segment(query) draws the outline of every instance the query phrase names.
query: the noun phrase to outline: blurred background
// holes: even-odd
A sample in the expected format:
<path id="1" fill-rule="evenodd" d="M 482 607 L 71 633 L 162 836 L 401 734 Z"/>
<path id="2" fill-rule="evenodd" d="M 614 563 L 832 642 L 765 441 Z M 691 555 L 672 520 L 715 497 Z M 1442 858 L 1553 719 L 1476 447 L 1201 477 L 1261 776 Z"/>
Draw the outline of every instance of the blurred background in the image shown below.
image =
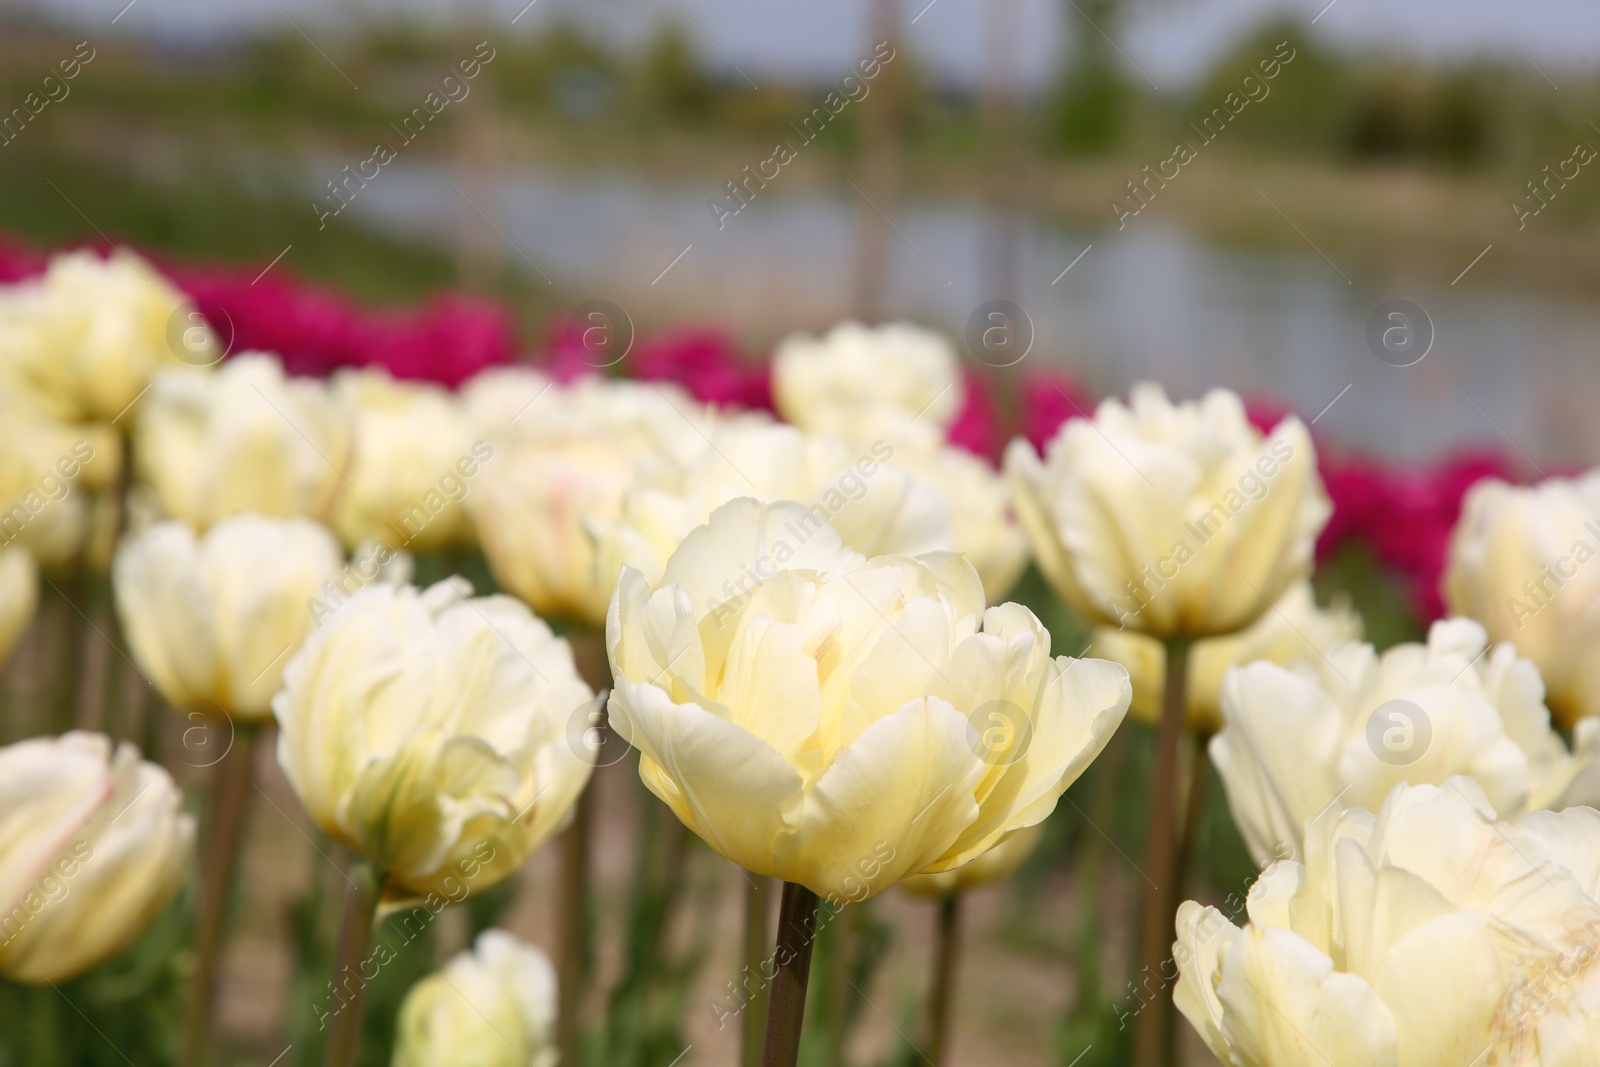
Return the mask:
<path id="1" fill-rule="evenodd" d="M 707 326 L 755 359 L 791 330 L 821 331 L 842 318 L 909 318 L 966 340 L 990 300 L 1016 304 L 1031 344 L 1014 368 L 972 362 L 994 398 L 992 448 L 1045 405 L 1021 383 L 1055 382 L 1057 417 L 1149 376 L 1180 397 L 1225 384 L 1273 412 L 1300 414 L 1329 455 L 1432 471 L 1496 471 L 1524 478 L 1587 466 L 1600 450 L 1594 339 L 1600 326 L 1600 9 L 1570 0 L 829 0 L 777 5 L 714 0 L 231 0 L 0 1 L 0 248 L 11 265 L 55 247 L 130 242 L 175 272 L 221 271 L 244 293 L 308 285 L 396 314 L 459 299 L 493 302 L 520 352 L 541 352 L 573 309 L 603 300 L 642 336 Z M 1117 1063 L 1124 975 L 1062 962 L 1096 916 L 1076 907 L 1083 878 L 1131 901 L 1138 875 L 1116 855 L 1140 837 L 1140 813 L 1120 811 L 1093 771 L 1068 795 L 1109 834 L 1060 818 L 1016 885 L 980 895 L 960 1014 L 957 1063 Z M 602 853 L 595 1019 L 612 1019 L 594 1063 L 653 1065 L 731 1062 L 736 1041 L 710 1008 L 737 967 L 737 885 L 727 865 L 703 849 L 672 846 L 679 828 L 622 763 L 599 776 L 609 818 L 657 821 L 638 855 Z M 222 1021 L 236 1063 L 310 1063 L 311 1008 L 337 887 L 266 752 L 270 805 L 259 805 Z M 918 1063 L 907 1038 L 924 975 L 929 908 L 893 894 L 852 918 L 851 986 L 819 1016 L 860 1064 Z M 118 1046 L 137 1050 L 148 1021 L 182 1003 L 166 965 L 185 923 L 178 917 L 83 998 Z M 1379 645 L 1420 633 L 1428 611 L 1385 565 L 1420 549 L 1383 541 L 1382 532 L 1324 560 L 1333 584 L 1352 588 Z M 554 867 L 535 862 L 521 881 L 435 931 L 440 960 L 493 918 L 552 945 Z M 1364 520 L 1404 538 L 1410 523 L 1452 521 L 1467 475 L 1393 491 Z M 1222 807 L 1213 804 L 1206 876 L 1219 897 L 1246 885 L 1252 869 Z M 406 984 L 436 961 L 420 952 L 376 994 L 368 1025 L 380 1034 Z M 30 1025 L 74 1028 L 69 1004 L 34 1001 Z M 88 1033 L 58 1063 L 121 1062 Z M 1394 300 L 1407 302 L 1402 355 L 1382 341 Z M 1075 653 L 1082 631 L 1056 612 L 1058 652 Z M 1025 598 L 1044 614 L 1052 601 L 1032 577 Z M 838 1049 L 810 1048 L 813 1063 L 837 1063 Z"/>

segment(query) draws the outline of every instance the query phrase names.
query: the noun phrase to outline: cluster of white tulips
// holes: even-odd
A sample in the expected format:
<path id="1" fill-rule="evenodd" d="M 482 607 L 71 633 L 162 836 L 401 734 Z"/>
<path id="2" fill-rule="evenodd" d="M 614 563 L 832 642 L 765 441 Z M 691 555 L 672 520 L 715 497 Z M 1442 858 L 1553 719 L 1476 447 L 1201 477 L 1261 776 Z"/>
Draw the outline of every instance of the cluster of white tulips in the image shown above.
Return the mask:
<path id="1" fill-rule="evenodd" d="M 1245 1065 L 1593 1064 L 1600 1049 L 1600 818 L 1600 655 L 1600 491 L 1595 480 L 1476 488 L 1451 548 L 1445 619 L 1420 643 L 1375 651 L 1348 603 L 1319 606 L 1309 584 L 1315 542 L 1330 513 L 1307 428 L 1292 416 L 1264 435 L 1225 390 L 1177 403 L 1148 383 L 1064 425 L 1043 454 L 1013 441 L 1001 473 L 945 442 L 962 387 L 950 344 L 914 326 L 845 327 L 780 345 L 773 378 L 781 417 L 706 408 L 675 387 L 594 377 L 562 384 L 526 367 L 493 368 L 455 392 L 366 369 L 319 380 L 288 377 L 271 353 L 223 353 L 151 266 L 122 254 L 62 256 L 44 277 L 0 294 L 0 659 L 22 641 L 50 576 L 108 569 L 127 655 L 178 716 L 227 727 L 198 830 L 172 774 L 104 735 L 77 730 L 0 747 L 0 972 L 17 983 L 61 983 L 134 943 L 198 869 L 196 948 L 183 1062 L 204 1063 L 255 742 L 274 737 L 277 761 L 312 824 L 353 858 L 333 990 L 368 953 L 378 909 L 446 906 L 506 881 L 570 824 L 593 777 L 597 731 L 631 745 L 643 784 L 709 847 L 753 875 L 750 920 L 766 938 L 765 879 L 784 883 L 765 1013 L 748 1012 L 747 1063 L 796 1063 L 817 912 L 900 887 L 948 901 L 1018 869 L 1059 801 L 1132 712 L 1156 730 L 1138 964 L 1180 977 L 1135 1022 L 1139 1067 L 1171 1064 L 1174 1004 L 1223 1063 Z M 540 950 L 494 928 L 407 996 L 395 1038 L 394 1064 L 551 1064 L 572 1051 L 556 969 Z M 1263 871 L 1249 893 L 1247 925 L 1181 897 L 1206 759 L 1219 771 L 1235 824 Z M 1032 610 L 1004 600 L 1031 558 L 1055 595 L 1093 628 L 1095 657 L 1064 657 Z M 415 558 L 454 559 L 479 549 L 502 593 L 479 597 L 463 577 L 411 586 Z M 353 1064 L 361 1034 L 360 986 L 326 1006 L 328 1063 Z M 933 1005 L 934 1062 L 940 1067 L 948 1005 Z"/>

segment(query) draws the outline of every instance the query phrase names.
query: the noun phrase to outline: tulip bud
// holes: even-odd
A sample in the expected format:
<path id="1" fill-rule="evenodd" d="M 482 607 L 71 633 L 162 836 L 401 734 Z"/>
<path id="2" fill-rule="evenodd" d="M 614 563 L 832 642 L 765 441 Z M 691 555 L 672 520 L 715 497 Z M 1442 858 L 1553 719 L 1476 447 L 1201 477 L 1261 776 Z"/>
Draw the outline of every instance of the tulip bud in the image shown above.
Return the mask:
<path id="1" fill-rule="evenodd" d="M 0 971 L 18 981 L 41 984 L 68 980 L 117 955 L 140 937 L 172 899 L 188 865 L 194 833 L 194 818 L 180 811 L 182 795 L 164 768 L 140 760 L 137 749 L 126 743 L 116 746 L 104 735 L 74 731 L 57 738 L 35 738 L 0 748 Z"/>
<path id="2" fill-rule="evenodd" d="M 1051 813 L 1059 796 L 1104 746 L 1127 709 L 1132 690 L 1125 669 L 1105 661 L 1050 657 L 1050 635 L 1027 609 L 1013 603 L 985 610 L 981 584 L 970 563 L 951 553 L 867 559 L 843 547 L 838 532 L 798 502 L 761 503 L 744 497 L 718 508 L 673 554 L 654 588 L 636 571 L 625 567 L 608 615 L 606 636 L 614 675 L 612 725 L 641 752 L 640 777 L 687 825 L 730 861 L 836 900 L 862 900 L 908 876 L 955 869 Z"/>
<path id="3" fill-rule="evenodd" d="M 375 584 L 357 591 L 314 631 L 284 671 L 284 688 L 273 701 L 280 763 L 312 819 L 326 834 L 367 858 L 388 877 L 390 895 L 438 893 L 454 901 L 500 882 L 564 824 L 592 769 L 584 741 L 594 694 L 576 674 L 569 646 L 521 604 L 503 595 L 469 600 L 471 587 L 458 577 L 422 591 Z"/>
<path id="4" fill-rule="evenodd" d="M 134 435 L 136 465 L 161 514 L 203 529 L 230 515 L 249 513 L 278 517 L 303 516 L 327 522 L 336 491 L 343 487 L 341 468 L 349 463 L 349 414 L 321 380 L 287 377 L 275 355 L 244 352 L 212 372 L 191 368 L 159 372 L 137 410 Z"/>
<path id="5" fill-rule="evenodd" d="M 555 1043 L 558 993 L 555 971 L 544 951 L 521 943 L 502 929 L 488 929 L 479 935 L 473 950 L 460 952 L 439 972 L 421 980 L 407 994 L 401 1006 L 393 1067 L 555 1067 L 560 1055 Z"/>
<path id="6" fill-rule="evenodd" d="M 183 523 L 164 522 L 124 539 L 113 565 L 113 580 L 119 617 L 140 668 L 172 706 L 203 714 L 265 720 L 271 714 L 271 699 L 281 689 L 284 666 L 314 626 L 316 600 L 339 575 L 342 561 L 336 542 L 326 529 L 306 519 L 272 519 L 250 515 L 224 519 L 200 539 Z"/>
<path id="7" fill-rule="evenodd" d="M 17 547 L 0 548 L 0 668 L 4 665 L 30 623 L 37 608 L 39 579 L 37 565 L 27 550 Z"/>
<path id="8" fill-rule="evenodd" d="M 1163 638 L 1175 635 L 1204 637 L 1237 632 L 1257 620 L 1290 586 L 1310 573 L 1315 539 L 1332 511 L 1319 477 L 1310 436 L 1297 418 L 1286 418 L 1266 437 L 1250 425 L 1237 395 L 1216 389 L 1197 402 L 1171 403 L 1157 384 L 1136 384 L 1127 405 L 1114 398 L 1101 403 L 1092 420 L 1068 419 L 1048 446 L 1043 463 L 1025 440 L 1012 441 L 1005 458 L 1017 509 L 1042 573 L 1060 596 L 1086 619 Z"/>

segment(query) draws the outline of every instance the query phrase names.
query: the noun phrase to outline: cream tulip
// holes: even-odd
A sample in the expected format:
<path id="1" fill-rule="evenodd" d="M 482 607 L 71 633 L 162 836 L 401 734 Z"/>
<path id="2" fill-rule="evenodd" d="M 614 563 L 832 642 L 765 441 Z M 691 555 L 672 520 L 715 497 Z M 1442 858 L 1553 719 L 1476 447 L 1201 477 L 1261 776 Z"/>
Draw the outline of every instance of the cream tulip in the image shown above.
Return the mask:
<path id="1" fill-rule="evenodd" d="M 149 263 L 125 248 L 103 258 L 87 250 L 56 255 L 43 276 L 0 289 L 0 376 L 56 418 L 71 422 L 116 420 L 142 395 L 153 372 L 168 366 L 207 367 L 221 359 L 224 351 L 208 325 L 182 294 Z"/>
<path id="2" fill-rule="evenodd" d="M 1314 664 L 1293 671 L 1265 661 L 1230 670 L 1221 689 L 1224 729 L 1210 742 L 1210 754 L 1222 777 L 1234 818 L 1258 862 L 1275 855 L 1282 845 L 1297 846 L 1301 827 L 1326 807 L 1376 807 L 1398 782 L 1438 784 L 1453 776 L 1471 776 L 1506 819 L 1573 802 L 1572 785 L 1600 747 L 1600 718 L 1581 721 L 1574 754 L 1552 729 L 1537 668 L 1505 643 L 1489 649 L 1483 629 L 1468 619 L 1435 622 L 1426 644 L 1403 644 L 1378 655 L 1370 645 L 1351 643 L 1332 650 Z"/>
<path id="3" fill-rule="evenodd" d="M 485 556 L 499 585 L 528 603 L 539 615 L 597 626 L 603 621 L 615 578 L 597 567 L 595 533 L 620 519 L 625 496 L 643 467 L 660 464 L 685 465 L 705 447 L 706 415 L 676 388 L 589 378 L 563 386 L 527 369 L 500 369 L 481 373 L 465 386 L 465 399 L 475 427 L 496 449 L 496 461 L 486 465 L 468 500 Z"/>
<path id="4" fill-rule="evenodd" d="M 773 392 L 777 409 L 787 421 L 808 430 L 830 432 L 854 444 L 883 439 L 900 446 L 932 447 L 944 441 L 945 432 L 960 412 L 964 392 L 957 355 L 951 343 L 938 333 L 903 322 L 870 327 L 855 322 L 841 322 L 820 339 L 797 333 L 779 343 L 773 358 Z"/>
<path id="5" fill-rule="evenodd" d="M 789 499 L 805 503 L 838 530 L 846 546 L 869 556 L 948 550 L 960 551 L 977 569 L 990 602 L 1009 590 L 1026 564 L 1026 544 L 1011 513 L 1004 485 L 980 459 L 955 449 L 941 448 L 928 452 L 896 447 L 882 439 L 854 448 L 829 433 L 810 433 L 750 412 L 723 419 L 707 429 L 704 448 L 686 463 L 641 464 L 616 523 L 596 524 L 600 575 L 613 583 L 623 563 L 636 567 L 650 581 L 658 580 L 667 558 L 687 534 L 721 504 L 744 495 L 767 501 Z"/>
<path id="6" fill-rule="evenodd" d="M 40 564 L 50 570 L 84 558 L 94 539 L 96 508 L 95 494 L 117 482 L 122 461 L 121 438 L 113 429 L 94 423 L 75 425 L 53 418 L 16 393 L 0 388 L 0 544 L 26 547 Z"/>
<path id="7" fill-rule="evenodd" d="M 73 731 L 58 737 L 30 739 L 0 748 L 0 971 L 16 981 L 40 985 L 68 980 L 117 955 L 137 940 L 171 901 L 189 864 L 195 820 L 181 811 L 182 795 L 164 768 L 140 760 L 138 750 L 126 742 L 115 747 L 105 735 Z"/>
<path id="8" fill-rule="evenodd" d="M 685 465 L 664 463 L 642 464 L 617 521 L 599 528 L 597 547 L 601 575 L 612 585 L 624 564 L 634 567 L 651 583 L 659 580 L 668 558 L 696 526 L 703 524 L 717 507 L 739 497 L 802 501 L 822 520 L 837 528 L 846 546 L 868 555 L 917 553 L 954 548 L 951 504 L 940 487 L 897 464 L 894 448 L 883 441 L 857 451 L 832 435 L 812 434 L 756 414 L 742 414 L 710 427 L 704 448 Z"/>
<path id="9" fill-rule="evenodd" d="M 1600 637 L 1600 514 L 1600 473 L 1600 469 L 1575 479 L 1551 479 L 1532 487 L 1515 487 L 1496 479 L 1483 479 L 1469 490 L 1451 540 L 1442 587 L 1449 611 L 1473 618 L 1484 626 L 1494 641 L 1509 641 L 1538 666 L 1548 689 L 1547 701 L 1558 722 L 1568 729 L 1581 718 L 1600 714 L 1600 659 L 1592 654 Z"/>
<path id="10" fill-rule="evenodd" d="M 939 488 L 950 502 L 952 517 L 952 547 L 968 559 L 979 573 L 989 603 L 999 602 L 1013 589 L 1029 562 L 1028 540 L 1016 516 L 1007 482 L 985 460 L 959 448 L 940 446 L 923 451 L 910 448 L 897 455 L 905 466 Z"/>
<path id="11" fill-rule="evenodd" d="M 1104 661 L 1049 657 L 1049 635 L 1027 609 L 1013 603 L 984 610 L 983 590 L 970 564 L 952 553 L 868 559 L 844 548 L 838 533 L 800 503 L 741 498 L 718 508 L 669 559 L 657 585 L 625 567 L 608 615 L 606 636 L 615 682 L 610 704 L 613 728 L 639 750 L 642 781 L 687 825 L 730 861 L 834 899 L 863 899 L 909 876 L 955 869 L 1048 815 L 1061 794 L 1105 745 L 1132 696 L 1125 669 Z"/>
<path id="12" fill-rule="evenodd" d="M 1251 887 L 1243 930 L 1217 909 L 1187 901 L 1177 913 L 1175 1002 L 1218 1059 L 1231 1067 L 1459 1067 L 1475 1063 L 1515 1067 L 1571 1067 L 1593 1063 L 1600 1039 L 1600 815 L 1591 807 L 1538 813 L 1518 822 L 1500 822 L 1484 792 L 1470 779 L 1452 778 L 1442 785 L 1395 786 L 1377 810 L 1328 811 L 1305 828 L 1305 856 L 1271 865 Z"/>
<path id="13" fill-rule="evenodd" d="M 454 900 L 462 879 L 474 893 L 500 882 L 564 824 L 592 769 L 584 743 L 594 693 L 577 677 L 568 645 L 517 601 L 503 596 L 469 599 L 471 587 L 457 577 L 422 591 L 379 584 L 360 589 L 314 631 L 284 671 L 284 688 L 274 699 L 279 762 L 312 819 L 329 836 L 360 854 L 386 875 L 390 896 L 444 891 Z"/>
<path id="14" fill-rule="evenodd" d="M 0 548 L 0 668 L 4 665 L 29 625 L 37 609 L 39 590 L 39 577 L 37 565 L 27 550 L 19 547 Z"/>
<path id="15" fill-rule="evenodd" d="M 185 521 L 202 530 L 231 515 L 251 513 L 277 517 L 301 516 L 328 522 L 335 493 L 343 487 L 342 470 L 349 464 L 350 420 L 346 405 L 321 380 L 287 377 L 276 356 L 255 352 L 236 356 L 214 372 L 185 369 L 158 372 L 138 409 L 134 432 L 134 454 L 137 471 L 152 495 L 159 514 Z"/>
<path id="16" fill-rule="evenodd" d="M 1017 510 L 1041 571 L 1058 594 L 1088 620 L 1156 636 L 1206 637 L 1235 632 L 1252 624 L 1296 582 L 1310 574 L 1314 542 L 1332 510 L 1318 475 L 1312 441 L 1298 418 L 1286 418 L 1266 437 L 1252 427 L 1236 394 L 1215 389 L 1200 400 L 1173 404 L 1158 385 L 1136 384 L 1127 404 L 1113 398 L 1101 403 L 1092 420 L 1069 419 L 1048 445 L 1043 463 L 1025 440 L 1012 441 L 1005 459 Z"/>
<path id="17" fill-rule="evenodd" d="M 483 440 L 475 440 L 459 400 L 447 391 L 430 383 L 394 380 L 381 368 L 341 372 L 333 387 L 350 410 L 354 421 L 351 459 L 336 502 L 333 526 L 348 546 L 377 540 L 415 553 L 473 544 L 472 523 L 461 502 L 473 491 L 473 482 L 494 457 L 494 448 Z"/>
<path id="18" fill-rule="evenodd" d="M 544 952 L 497 928 L 480 933 L 472 950 L 460 952 L 439 972 L 420 981 L 408 992 L 400 1008 L 397 1043 L 391 1067 L 554 1067 L 560 1058 L 555 1038 L 558 998 L 556 971 Z"/>
<path id="19" fill-rule="evenodd" d="M 1332 648 L 1362 638 L 1362 620 L 1343 596 L 1327 608 L 1318 607 L 1309 581 L 1294 584 L 1271 610 L 1246 629 L 1235 634 L 1201 640 L 1192 647 L 1188 663 L 1187 728 L 1207 737 L 1223 728 L 1220 701 L 1224 674 L 1230 666 L 1263 660 L 1287 666 L 1301 663 L 1314 664 Z M 1152 725 L 1158 722 L 1165 681 L 1165 660 L 1161 642 L 1132 631 L 1101 627 L 1096 629 L 1091 647 L 1099 654 L 1124 665 L 1132 677 L 1134 694 L 1130 715 Z"/>
<path id="20" fill-rule="evenodd" d="M 336 541 L 326 529 L 308 520 L 238 516 L 221 521 L 200 539 L 184 523 L 163 522 L 123 540 L 113 564 L 113 580 L 119 617 L 138 666 L 173 707 L 193 713 L 258 721 L 270 719 L 272 698 L 282 686 L 284 666 L 315 626 L 315 604 L 340 574 L 343 563 Z"/>

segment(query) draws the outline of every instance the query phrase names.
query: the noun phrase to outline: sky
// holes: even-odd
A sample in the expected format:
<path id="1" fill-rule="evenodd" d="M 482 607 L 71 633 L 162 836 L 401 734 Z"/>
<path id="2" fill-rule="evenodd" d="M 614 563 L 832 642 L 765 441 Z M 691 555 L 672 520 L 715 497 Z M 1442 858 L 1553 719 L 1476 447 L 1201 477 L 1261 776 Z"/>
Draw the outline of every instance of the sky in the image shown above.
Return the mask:
<path id="1" fill-rule="evenodd" d="M 85 33 L 122 34 L 192 44 L 290 25 L 315 39 L 362 20 L 403 13 L 441 19 L 454 8 L 486 10 L 510 32 L 533 30 L 562 18 L 588 23 L 605 38 L 637 41 L 666 18 L 688 23 L 708 65 L 758 83 L 762 76 L 824 80 L 843 74 L 866 50 L 866 0 L 513 0 L 132 0 L 4 0 L 0 7 L 30 9 L 82 26 Z M 1315 23 L 1311 32 L 1338 46 L 1374 48 L 1439 63 L 1486 55 L 1522 64 L 1559 88 L 1562 77 L 1600 61 L 1600 3 L 1595 0 L 1332 0 L 1129 0 L 1129 16 L 1113 36 L 1132 74 L 1157 88 L 1183 89 L 1232 45 L 1269 17 L 1284 15 Z M 992 12 L 1017 12 L 1018 65 L 1026 84 L 1037 89 L 1052 80 L 1064 44 L 1073 32 L 1096 32 L 1070 0 L 899 0 L 910 39 L 922 59 L 946 82 L 971 85 L 982 68 Z"/>

